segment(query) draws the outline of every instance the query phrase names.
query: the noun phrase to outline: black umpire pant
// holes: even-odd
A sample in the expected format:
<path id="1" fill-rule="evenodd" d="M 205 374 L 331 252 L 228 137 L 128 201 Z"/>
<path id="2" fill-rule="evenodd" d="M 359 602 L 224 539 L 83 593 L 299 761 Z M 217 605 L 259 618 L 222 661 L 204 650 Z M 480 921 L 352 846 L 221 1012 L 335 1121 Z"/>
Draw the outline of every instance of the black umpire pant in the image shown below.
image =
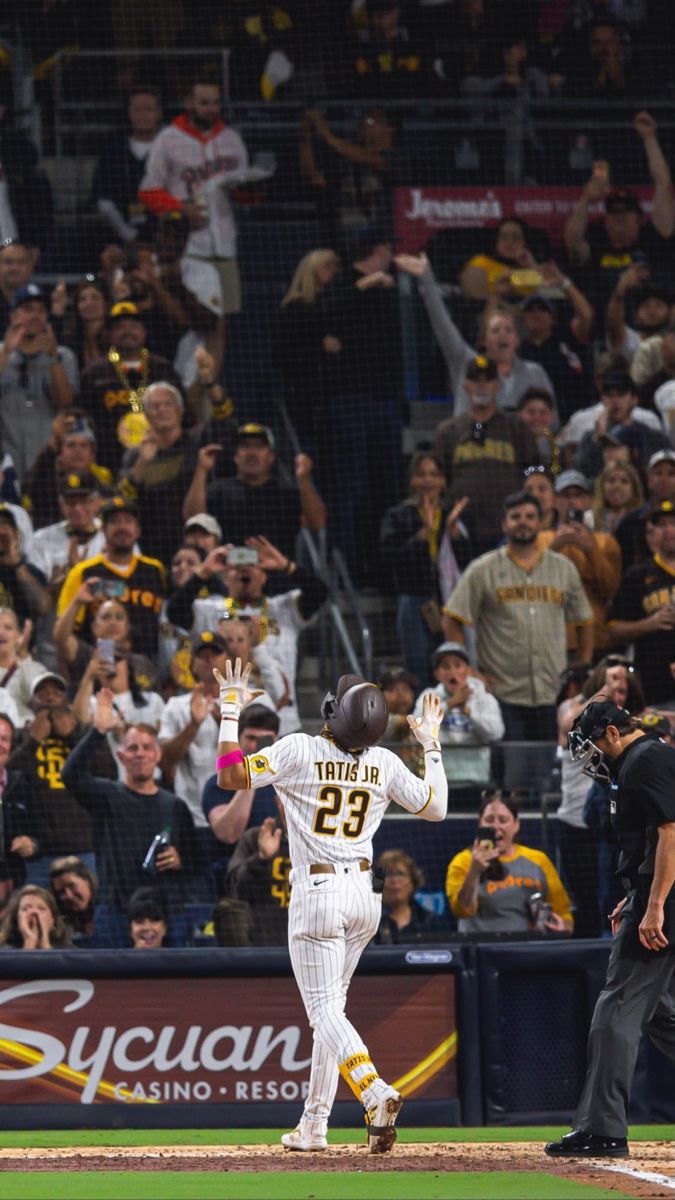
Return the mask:
<path id="1" fill-rule="evenodd" d="M 631 1084 L 641 1038 L 645 1031 L 660 1051 L 675 1065 L 675 946 L 673 942 L 673 913 L 666 932 L 670 943 L 669 949 L 655 952 L 645 950 L 639 942 L 638 928 L 644 909 L 642 899 L 633 893 L 624 909 L 619 931 L 615 937 L 608 966 L 606 982 L 595 1007 L 588 1042 L 588 1069 L 583 1091 L 575 1115 L 574 1126 L 586 1132 L 613 1138 L 626 1137 Z"/>

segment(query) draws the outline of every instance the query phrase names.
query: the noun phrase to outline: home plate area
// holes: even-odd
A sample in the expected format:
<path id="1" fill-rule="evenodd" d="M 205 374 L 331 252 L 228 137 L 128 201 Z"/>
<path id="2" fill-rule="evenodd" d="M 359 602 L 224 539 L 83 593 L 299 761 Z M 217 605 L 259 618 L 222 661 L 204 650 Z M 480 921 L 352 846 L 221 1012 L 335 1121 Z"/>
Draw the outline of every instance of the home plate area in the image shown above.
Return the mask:
<path id="1" fill-rule="evenodd" d="M 122 1171 L 126 1170 L 266 1172 L 287 1171 L 427 1171 L 442 1173 L 492 1171 L 529 1171 L 559 1175 L 641 1197 L 675 1197 L 675 1152 L 671 1142 L 633 1143 L 630 1159 L 553 1161 L 543 1154 L 543 1143 L 398 1143 L 390 1154 L 370 1156 L 365 1145 L 331 1144 L 326 1151 L 311 1153 L 287 1152 L 276 1143 L 267 1145 L 198 1146 L 86 1147 L 0 1149 L 0 1171 Z"/>

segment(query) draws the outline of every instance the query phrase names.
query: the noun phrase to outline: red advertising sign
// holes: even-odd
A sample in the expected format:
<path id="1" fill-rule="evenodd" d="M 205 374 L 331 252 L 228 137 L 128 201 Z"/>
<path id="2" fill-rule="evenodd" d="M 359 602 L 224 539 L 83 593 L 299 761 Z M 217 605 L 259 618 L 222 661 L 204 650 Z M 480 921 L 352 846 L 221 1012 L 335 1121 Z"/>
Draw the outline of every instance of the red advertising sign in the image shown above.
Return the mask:
<path id="1" fill-rule="evenodd" d="M 431 237 L 440 230 L 493 226 L 505 217 L 518 216 L 532 226 L 547 229 L 553 242 L 560 242 L 565 221 L 580 194 L 579 187 L 557 186 L 512 188 L 508 187 L 400 187 L 395 190 L 395 221 L 397 248 L 402 252 L 415 253 L 423 249 Z M 651 213 L 653 189 L 638 186 L 630 189 L 640 200 L 646 213 Z M 590 205 L 591 218 L 602 215 L 604 208 L 602 204 Z"/>
<path id="2" fill-rule="evenodd" d="M 0 990 L 0 1105 L 135 1103 L 158 1104 L 302 1101 L 308 1090 L 312 1038 L 293 979 L 102 979 L 70 978 L 21 981 Z M 389 976 L 355 979 L 350 987 L 348 1011 L 383 1076 L 407 1096 L 442 1099 L 457 1097 L 455 1000 L 454 977 L 450 972 L 431 976 Z M 351 1095 L 341 1081 L 338 1099 Z"/>

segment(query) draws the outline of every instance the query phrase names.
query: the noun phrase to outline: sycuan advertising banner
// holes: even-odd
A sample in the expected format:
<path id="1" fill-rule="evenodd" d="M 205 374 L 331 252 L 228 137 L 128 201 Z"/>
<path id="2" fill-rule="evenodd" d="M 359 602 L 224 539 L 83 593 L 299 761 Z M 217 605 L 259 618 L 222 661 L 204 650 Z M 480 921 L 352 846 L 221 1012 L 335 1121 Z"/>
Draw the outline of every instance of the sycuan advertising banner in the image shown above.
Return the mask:
<path id="1" fill-rule="evenodd" d="M 0 1105 L 193 1104 L 248 1104 L 303 1100 L 309 1081 L 311 1037 L 295 983 L 290 978 L 255 978 L 211 979 L 162 978 L 150 979 L 71 978 L 23 980 L 0 988 Z M 348 1011 L 382 1073 L 405 1095 L 432 1100 L 457 1098 L 455 980 L 450 972 L 432 976 L 356 978 L 350 987 Z M 338 1098 L 349 1099 L 350 1094 L 341 1081 Z"/>
<path id="2" fill-rule="evenodd" d="M 582 191 L 579 186 L 509 187 L 489 187 L 477 185 L 470 187 L 398 187 L 395 193 L 395 221 L 397 248 L 402 252 L 415 253 L 423 249 L 432 236 L 442 230 L 494 226 L 505 217 L 516 216 L 535 227 L 546 229 L 554 243 L 561 240 L 564 223 Z M 638 198 L 647 214 L 651 213 L 653 190 L 639 185 L 630 189 Z M 591 219 L 604 213 L 604 205 L 598 203 L 589 207 Z"/>

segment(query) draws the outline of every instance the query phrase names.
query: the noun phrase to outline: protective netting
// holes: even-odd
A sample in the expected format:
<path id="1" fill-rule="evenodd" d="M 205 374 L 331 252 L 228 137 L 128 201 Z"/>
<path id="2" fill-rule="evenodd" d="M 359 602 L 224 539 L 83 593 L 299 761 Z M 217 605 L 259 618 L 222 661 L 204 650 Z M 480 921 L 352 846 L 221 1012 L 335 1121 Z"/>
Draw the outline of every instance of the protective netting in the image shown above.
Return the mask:
<path id="1" fill-rule="evenodd" d="M 597 933 L 613 892 L 605 797 L 556 759 L 555 747 L 581 706 L 580 694 L 607 687 L 635 713 L 672 705 L 675 454 L 671 446 L 675 341 L 670 330 L 675 210 L 671 188 L 674 25 L 667 2 L 298 0 L 264 3 L 35 3 L 25 0 L 0 14 L 0 436 L 3 454 L 0 523 L 0 706 L 15 728 L 2 804 L 4 889 L 47 884 L 52 860 L 74 855 L 99 875 L 99 943 L 125 944 L 129 897 L 147 884 L 137 916 L 168 910 L 170 940 L 190 942 L 220 897 L 216 926 L 223 941 L 284 940 L 288 887 L 284 844 L 263 822 L 278 818 L 272 795 L 232 800 L 210 783 L 218 729 L 211 666 L 252 654 L 264 696 L 243 744 L 252 751 L 301 726 L 315 733 L 321 694 L 342 670 L 359 670 L 383 683 L 392 714 L 387 740 L 415 771 L 421 766 L 405 720 L 424 686 L 438 687 L 447 712 L 442 739 L 456 822 L 444 840 L 385 824 L 377 848 L 408 848 L 427 877 L 417 889 L 438 927 L 414 912 L 409 937 L 454 929 L 444 897 L 447 862 L 472 841 L 481 790 L 498 783 L 534 815 L 527 841 L 557 857 L 583 933 Z M 71 925 L 82 939 L 91 936 L 90 883 L 68 871 Z M 540 503 L 527 537 L 504 521 L 504 498 L 523 489 Z M 535 923 L 526 902 L 542 881 L 530 873 L 516 929 Z M 137 812 L 123 786 L 150 777 Z M 502 546 L 499 565 L 476 559 Z M 149 871 L 140 867 L 159 835 Z"/>

